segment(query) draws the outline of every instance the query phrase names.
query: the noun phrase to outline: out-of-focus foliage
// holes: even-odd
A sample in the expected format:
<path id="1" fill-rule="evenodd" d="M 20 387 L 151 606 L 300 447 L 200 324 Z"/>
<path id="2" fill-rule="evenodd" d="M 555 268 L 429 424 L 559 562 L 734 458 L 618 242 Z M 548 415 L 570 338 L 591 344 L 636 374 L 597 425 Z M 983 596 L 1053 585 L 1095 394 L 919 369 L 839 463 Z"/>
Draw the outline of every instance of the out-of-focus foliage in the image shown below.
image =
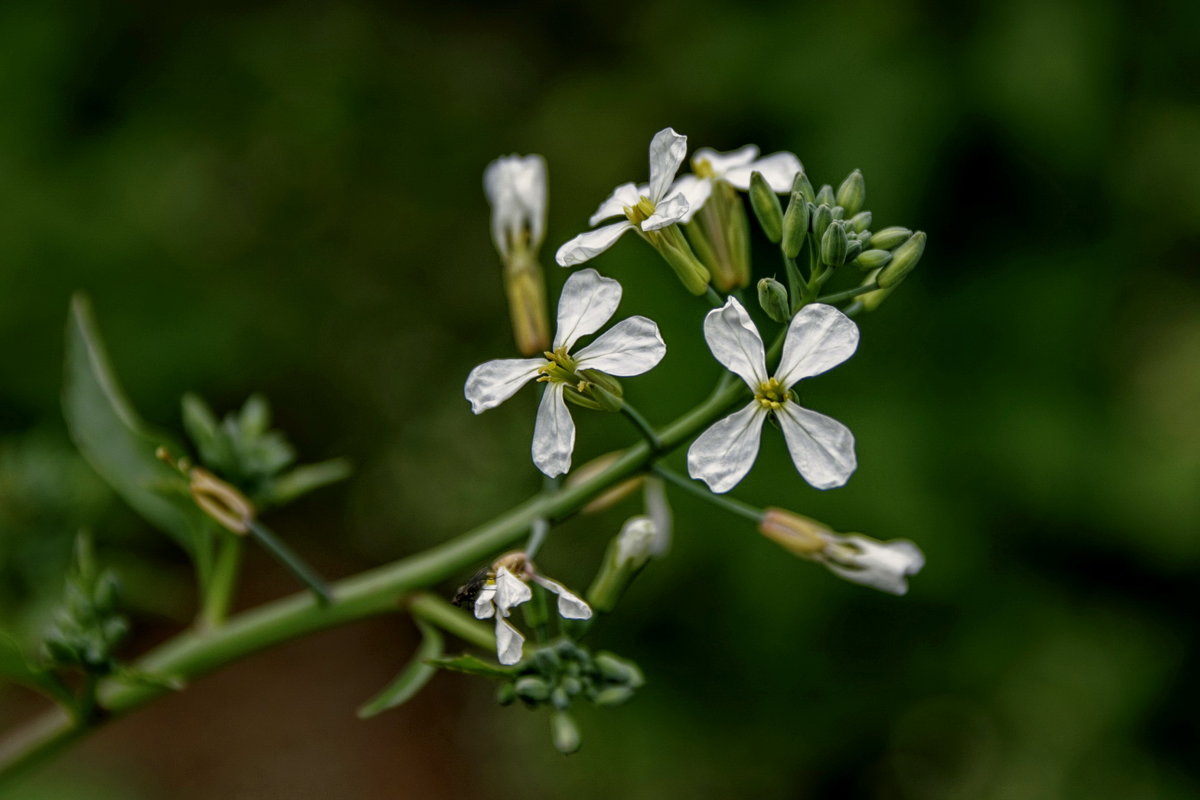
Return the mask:
<path id="1" fill-rule="evenodd" d="M 541 486 L 527 458 L 533 396 L 473 418 L 460 396 L 465 373 L 481 360 L 514 355 L 479 174 L 501 152 L 544 153 L 551 181 L 547 252 L 578 231 L 611 186 L 643 172 L 648 136 L 670 124 L 699 146 L 794 149 L 818 186 L 862 168 L 876 228 L 903 223 L 930 234 L 921 265 L 864 325 L 859 353 L 802 397 L 855 430 L 861 467 L 844 490 L 820 494 L 803 485 L 774 436 L 738 493 L 879 537 L 918 540 L 929 560 L 906 599 L 877 596 L 793 559 L 740 523 L 676 496 L 676 539 L 669 559 L 649 565 L 617 611 L 594 628 L 595 645 L 637 658 L 647 683 L 622 709 L 578 714 L 584 748 L 568 760 L 546 747 L 544 719 L 494 705 L 485 683 L 439 677 L 431 686 L 469 700 L 425 707 L 425 715 L 457 715 L 451 747 L 474 796 L 664 797 L 1178 798 L 1195 796 L 1197 634 L 1191 609 L 1200 562 L 1200 316 L 1200 120 L 1197 4 L 1028 0 L 975 6 L 932 2 L 445 5 L 95 5 L 65 2 L 0 7 L 0 590 L 3 625 L 33 619 L 45 586 L 57 595 L 76 528 L 93 522 L 102 552 L 126 555 L 118 570 L 136 600 L 181 564 L 112 499 L 68 448 L 59 406 L 63 321 L 72 290 L 90 291 L 124 386 L 147 421 L 177 428 L 179 397 L 194 390 L 225 409 L 262 390 L 303 453 L 346 453 L 361 470 L 345 487 L 303 501 L 293 530 L 352 569 L 418 550 L 488 517 Z M 592 264 L 625 284 L 622 312 L 656 318 L 670 350 L 660 369 L 624 384 L 630 399 L 657 422 L 686 409 L 720 374 L 697 333 L 703 306 L 684 296 L 652 251 L 630 238 Z M 628 508 L 571 521 L 553 534 L 538 561 L 568 583 L 584 585 Z M 619 419 L 580 414 L 578 463 L 633 437 Z M 142 757 L 129 785 L 177 787 L 173 774 Z M 761 240 L 754 279 L 784 275 Z M 307 768 L 344 790 L 354 778 L 332 764 Z M 545 259 L 553 291 L 565 275 Z"/>

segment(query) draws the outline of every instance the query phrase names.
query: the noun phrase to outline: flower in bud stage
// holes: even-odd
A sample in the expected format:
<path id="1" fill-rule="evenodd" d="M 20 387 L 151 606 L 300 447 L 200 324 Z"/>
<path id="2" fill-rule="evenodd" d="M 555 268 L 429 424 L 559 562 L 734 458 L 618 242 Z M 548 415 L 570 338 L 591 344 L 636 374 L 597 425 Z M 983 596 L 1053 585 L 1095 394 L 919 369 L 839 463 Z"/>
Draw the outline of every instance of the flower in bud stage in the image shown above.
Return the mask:
<path id="1" fill-rule="evenodd" d="M 892 250 L 907 241 L 912 235 L 912 230 L 899 226 L 892 226 L 880 230 L 873 233 L 869 242 L 871 249 Z"/>
<path id="2" fill-rule="evenodd" d="M 849 221 L 852 228 L 855 233 L 862 233 L 870 228 L 873 220 L 873 214 L 869 211 L 861 211 L 851 217 Z"/>
<path id="3" fill-rule="evenodd" d="M 691 444 L 687 459 L 689 475 L 704 482 L 717 494 L 731 490 L 749 471 L 756 459 L 764 420 L 771 415 L 780 423 L 792 460 L 800 474 L 815 488 L 826 489 L 844 485 L 857 466 L 852 432 L 838 421 L 798 405 L 791 387 L 801 379 L 818 375 L 848 359 L 857 348 L 860 333 L 854 323 L 837 309 L 825 304 L 809 304 L 796 314 L 787 328 L 781 359 L 774 378 L 767 375 L 763 342 L 748 314 L 736 299 L 729 298 L 724 307 L 709 312 L 704 321 L 705 338 L 715 357 L 749 386 L 755 398 L 742 410 L 712 425 Z"/>
<path id="4" fill-rule="evenodd" d="M 600 568 L 587 593 L 588 599 L 593 607 L 602 612 L 609 612 L 613 610 L 632 581 L 650 559 L 658 554 L 656 550 L 659 540 L 659 533 L 655 521 L 648 516 L 637 516 L 627 520 L 619 534 L 610 542 Z"/>
<path id="5" fill-rule="evenodd" d="M 815 237 L 814 242 L 819 244 L 827 229 L 832 223 L 834 219 L 831 206 L 824 204 L 816 206 L 813 210 L 811 216 L 811 223 L 812 235 Z"/>
<path id="6" fill-rule="evenodd" d="M 751 175 L 750 190 L 749 194 L 752 207 L 763 231 L 770 242 L 779 243 L 782 236 L 783 210 L 778 197 L 761 173 L 755 172 Z"/>
<path id="7" fill-rule="evenodd" d="M 832 572 L 846 580 L 900 596 L 907 592 L 907 576 L 917 574 L 924 565 L 924 555 L 916 545 L 906 540 L 882 542 L 860 534 L 837 534 L 818 521 L 779 508 L 767 508 L 759 527 L 760 532 L 795 555 L 822 563 Z"/>
<path id="8" fill-rule="evenodd" d="M 844 208 L 846 214 L 852 217 L 861 210 L 865 201 L 865 181 L 860 170 L 856 169 L 840 185 L 836 195 L 836 204 Z"/>
<path id="9" fill-rule="evenodd" d="M 545 160 L 539 155 L 518 156 L 512 155 L 497 159 L 489 164 L 484 174 L 484 189 L 492 209 L 491 229 L 493 240 L 505 266 L 504 280 L 518 349 L 525 356 L 546 350 L 549 345 L 544 279 L 536 255 L 545 235 L 547 185 Z"/>
<path id="10" fill-rule="evenodd" d="M 881 271 L 877 277 L 877 282 L 881 288 L 891 288 L 899 284 L 916 265 L 924 251 L 926 240 L 925 232 L 918 231 L 893 251 L 893 258 Z"/>
<path id="11" fill-rule="evenodd" d="M 656 324 L 646 317 L 634 316 L 620 322 L 573 355 L 570 351 L 580 338 L 596 332 L 614 315 L 623 291 L 618 281 L 600 276 L 595 270 L 587 269 L 572 274 L 564 285 L 558 308 L 557 330 L 552 349 L 541 358 L 492 360 L 476 367 L 468 376 L 463 392 L 476 414 L 501 404 L 531 380 L 547 384 L 536 418 L 532 449 L 533 463 L 546 475 L 553 478 L 569 471 L 575 438 L 575 427 L 564 398 L 570 392 L 586 402 L 590 397 L 611 398 L 608 376 L 630 376 L 644 373 L 659 363 L 667 351 Z"/>
<path id="12" fill-rule="evenodd" d="M 791 315 L 787 289 L 778 281 L 773 278 L 762 278 L 757 285 L 758 299 L 761 307 L 770 319 L 776 322 L 783 323 L 789 321 Z"/>
<path id="13" fill-rule="evenodd" d="M 586 602 L 559 583 L 539 575 L 532 564 L 523 553 L 509 553 L 496 561 L 474 603 L 474 616 L 478 619 L 496 619 L 497 657 L 501 664 L 510 665 L 518 663 L 522 658 L 524 637 L 508 619 L 513 608 L 532 599 L 532 591 L 526 582 L 532 581 L 558 596 L 557 608 L 559 615 L 567 619 L 587 620 L 593 614 Z"/>
<path id="14" fill-rule="evenodd" d="M 822 186 L 818 192 L 814 201 L 815 205 L 826 205 L 832 208 L 837 204 L 833 190 L 831 186 L 827 184 Z"/>
<path id="15" fill-rule="evenodd" d="M 591 226 L 616 216 L 625 216 L 624 221 L 614 223 L 580 234 L 561 246 L 556 254 L 556 262 L 563 267 L 573 266 L 587 261 L 608 249 L 627 231 L 638 230 L 663 255 L 691 292 L 701 294 L 706 290 L 710 277 L 706 269 L 697 260 L 675 225 L 684 219 L 689 207 L 688 199 L 671 184 L 686 154 L 687 138 L 666 127 L 655 135 L 649 149 L 650 179 L 648 184 L 638 185 L 631 182 L 618 186 L 589 219 Z"/>
<path id="16" fill-rule="evenodd" d="M 811 209 L 809 200 L 804 190 L 807 185 L 808 192 L 811 196 L 811 187 L 803 173 L 798 173 L 796 177 L 783 220 L 781 246 L 785 257 L 793 259 L 798 256 L 809 228 Z"/>
<path id="17" fill-rule="evenodd" d="M 878 249 L 873 249 L 860 253 L 853 263 L 862 270 L 874 270 L 879 269 L 886 265 L 892 258 L 892 254 L 889 251 Z"/>
<path id="18" fill-rule="evenodd" d="M 832 267 L 840 267 L 846 262 L 848 254 L 849 242 L 844 223 L 834 221 L 825 231 L 821 240 L 821 258 L 822 262 Z"/>

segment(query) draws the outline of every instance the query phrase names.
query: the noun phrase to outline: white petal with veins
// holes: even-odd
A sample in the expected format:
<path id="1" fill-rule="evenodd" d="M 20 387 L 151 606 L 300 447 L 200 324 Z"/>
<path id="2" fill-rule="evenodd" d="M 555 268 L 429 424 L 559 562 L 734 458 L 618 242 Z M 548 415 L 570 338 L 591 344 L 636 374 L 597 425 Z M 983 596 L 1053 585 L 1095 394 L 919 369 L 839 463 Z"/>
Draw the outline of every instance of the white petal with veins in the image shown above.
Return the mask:
<path id="1" fill-rule="evenodd" d="M 595 269 L 584 269 L 572 274 L 564 284 L 558 305 L 556 333 L 553 344 L 554 349 L 565 347 L 570 350 L 579 338 L 596 332 L 613 316 L 621 300 L 622 290 L 620 283 L 614 279 L 602 277 Z"/>
<path id="2" fill-rule="evenodd" d="M 687 137 L 676 133 L 672 128 L 668 127 L 655 134 L 650 145 L 649 154 L 650 177 L 648 198 L 657 205 L 664 197 L 686 155 L 687 149 Z"/>
<path id="3" fill-rule="evenodd" d="M 535 465 L 546 475 L 552 478 L 566 473 L 570 468 L 575 436 L 575 427 L 563 396 L 565 385 L 558 383 L 549 383 L 540 403 L 535 424 L 532 448 L 532 458 Z"/>
<path id="4" fill-rule="evenodd" d="M 788 400 L 777 413 L 791 457 L 797 469 L 809 484 L 818 489 L 829 489 L 843 486 L 857 467 L 854 435 L 845 425 L 829 417 L 802 407 Z"/>
<path id="5" fill-rule="evenodd" d="M 615 188 L 609 197 L 605 199 L 589 219 L 589 225 L 595 225 L 604 220 L 616 216 L 624 216 L 624 208 L 634 206 L 638 203 L 642 194 L 649 190 L 646 186 L 639 187 L 630 181 Z"/>
<path id="6" fill-rule="evenodd" d="M 790 192 L 796 175 L 804 170 L 801 163 L 795 155 L 789 152 L 784 151 L 771 154 L 751 163 L 729 169 L 724 175 L 724 179 L 737 188 L 744 191 L 749 189 L 751 174 L 756 171 L 760 172 L 773 191 L 780 194 Z"/>
<path id="7" fill-rule="evenodd" d="M 755 400 L 742 410 L 721 420 L 710 427 L 694 441 L 688 451 L 687 459 L 688 471 L 691 477 L 704 481 L 714 493 L 726 493 L 743 479 L 753 465 L 758 452 L 762 427 L 768 413 Z"/>
<path id="8" fill-rule="evenodd" d="M 591 618 L 593 612 L 586 602 L 559 583 L 539 575 L 533 575 L 532 580 L 558 596 L 557 609 L 560 616 L 566 619 L 586 620 Z"/>
<path id="9" fill-rule="evenodd" d="M 776 377 L 785 386 L 790 387 L 799 380 L 820 374 L 845 361 L 856 351 L 860 337 L 859 329 L 851 319 L 834 307 L 823 304 L 810 304 L 801 309 L 793 318 L 788 328 Z"/>
<path id="10" fill-rule="evenodd" d="M 757 391 L 761 383 L 767 379 L 764 347 L 761 337 L 746 311 L 735 298 L 729 296 L 724 307 L 707 312 L 703 325 L 705 338 L 713 354 L 721 364 L 742 378 L 753 391 Z"/>
<path id="11" fill-rule="evenodd" d="M 567 267 L 586 262 L 608 249 L 626 232 L 635 228 L 632 222 L 625 220 L 579 234 L 564 244 L 556 252 L 556 261 L 560 266 Z"/>
<path id="12" fill-rule="evenodd" d="M 590 344 L 578 351 L 574 356 L 579 369 L 594 369 L 610 375 L 622 377 L 641 374 L 648 371 L 658 364 L 665 355 L 666 348 L 655 322 L 643 316 L 634 316 L 623 320 L 599 336 Z"/>
<path id="13" fill-rule="evenodd" d="M 538 369 L 548 362 L 543 358 L 531 359 L 500 359 L 487 362 L 474 368 L 468 376 L 464 389 L 464 396 L 471 404 L 473 413 L 477 414 L 495 407 L 511 397 L 525 384 L 536 377 Z"/>

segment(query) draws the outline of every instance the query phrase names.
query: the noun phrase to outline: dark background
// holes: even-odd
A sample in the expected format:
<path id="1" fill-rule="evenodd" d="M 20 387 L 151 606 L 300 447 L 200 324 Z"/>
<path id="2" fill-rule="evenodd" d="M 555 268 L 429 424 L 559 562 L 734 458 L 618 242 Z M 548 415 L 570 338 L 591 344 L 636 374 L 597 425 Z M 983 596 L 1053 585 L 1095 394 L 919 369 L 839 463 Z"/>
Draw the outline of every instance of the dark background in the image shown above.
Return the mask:
<path id="1" fill-rule="evenodd" d="M 345 454 L 358 468 L 352 481 L 308 498 L 270 521 L 328 574 L 342 576 L 443 540 L 518 502 L 541 485 L 527 458 L 535 393 L 473 418 L 460 390 L 473 364 L 513 354 L 480 173 L 500 153 L 540 152 L 549 160 L 551 210 L 543 258 L 554 296 L 565 274 L 551 258 L 617 182 L 645 178 L 646 142 L 669 124 L 701 146 L 794 150 L 818 186 L 862 168 L 876 224 L 926 229 L 930 243 L 919 269 L 863 326 L 863 345 L 850 363 L 805 386 L 805 404 L 846 422 L 857 435 L 860 468 L 844 490 L 820 494 L 802 483 L 773 434 L 738 496 L 815 515 L 839 529 L 920 542 L 929 563 L 903 600 L 844 583 L 770 545 L 743 523 L 679 495 L 673 554 L 650 567 L 594 641 L 640 661 L 649 683 L 627 708 L 580 714 L 585 748 L 567 760 L 551 749 L 545 715 L 494 706 L 485 681 L 445 675 L 411 705 L 364 724 L 352 712 L 403 664 L 415 642 L 406 619 L 371 621 L 255 657 L 115 725 L 42 772 L 19 798 L 814 797 L 1138 800 L 1197 796 L 1197 638 L 1193 597 L 1200 564 L 1200 280 L 1200 104 L 1200 5 L 1039 0 L 967 5 L 928 2 L 564 4 L 98 4 L 79 1 L 0 5 L 0 624 L 23 637 L 43 626 L 77 528 L 91 526 L 139 624 L 131 656 L 183 626 L 192 612 L 190 572 L 181 554 L 124 507 L 71 450 L 59 409 L 63 325 L 71 291 L 89 291 L 126 390 L 147 419 L 178 429 L 180 393 L 194 389 L 225 413 L 261 390 L 307 461 Z M 630 238 L 592 264 L 625 284 L 621 316 L 644 312 L 659 321 L 671 351 L 659 371 L 625 383 L 629 397 L 660 423 L 693 405 L 719 374 L 698 333 L 704 307 L 687 299 L 652 251 Z M 545 572 L 581 588 L 633 503 L 557 530 L 541 559 Z M 621 419 L 580 414 L 576 464 L 632 440 Z M 238 604 L 251 605 L 294 588 L 270 561 L 251 557 Z M 0 695 L 5 723 L 32 714 L 40 705 L 15 689 Z M 778 269 L 759 240 L 758 275 Z"/>

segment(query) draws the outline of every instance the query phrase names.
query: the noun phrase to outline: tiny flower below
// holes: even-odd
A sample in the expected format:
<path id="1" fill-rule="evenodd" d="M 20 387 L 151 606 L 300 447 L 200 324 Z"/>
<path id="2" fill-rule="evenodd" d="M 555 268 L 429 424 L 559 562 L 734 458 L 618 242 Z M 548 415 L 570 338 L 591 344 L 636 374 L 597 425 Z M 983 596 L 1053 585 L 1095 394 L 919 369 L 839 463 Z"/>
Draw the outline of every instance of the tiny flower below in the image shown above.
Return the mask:
<path id="1" fill-rule="evenodd" d="M 722 153 L 708 148 L 700 148 L 692 156 L 693 173 L 679 178 L 672 188 L 684 195 L 689 208 L 680 222 L 687 223 L 704 206 L 717 182 L 726 182 L 741 191 L 748 191 L 752 173 L 758 171 L 776 193 L 790 193 L 796 174 L 803 172 L 802 164 L 795 154 L 785 151 L 778 152 L 759 158 L 759 147 L 749 144 L 735 151 Z"/>
<path id="2" fill-rule="evenodd" d="M 558 308 L 557 329 L 552 349 L 542 358 L 492 360 L 470 371 L 463 392 L 476 414 L 497 406 L 512 396 L 526 383 L 536 380 L 547 384 L 536 418 L 532 449 L 533 463 L 547 476 L 556 477 L 570 470 L 576 428 L 565 402 L 565 392 L 585 393 L 597 380 L 595 373 L 620 377 L 642 374 L 657 365 L 665 355 L 666 348 L 655 322 L 643 316 L 634 316 L 621 321 L 573 355 L 570 351 L 580 338 L 595 333 L 613 316 L 621 299 L 622 289 L 616 280 L 602 277 L 595 270 L 585 269 L 571 275 L 564 285 Z"/>
<path id="3" fill-rule="evenodd" d="M 586 262 L 611 247 L 625 232 L 636 229 L 646 232 L 659 230 L 680 222 L 688 212 L 688 202 L 682 194 L 671 185 L 687 151 L 687 137 L 676 133 L 671 127 L 660 131 L 653 137 L 649 150 L 650 179 L 648 184 L 625 183 L 617 187 L 590 218 L 588 223 L 594 226 L 606 219 L 623 215 L 626 219 L 578 235 L 560 247 L 556 255 L 557 263 L 565 267 Z"/>
<path id="4" fill-rule="evenodd" d="M 735 298 L 730 297 L 722 308 L 709 312 L 704 321 L 705 338 L 716 359 L 742 379 L 754 394 L 754 399 L 742 410 L 712 425 L 690 446 L 687 459 L 689 475 L 705 482 L 714 493 L 728 492 L 749 473 L 758 453 L 763 422 L 772 414 L 780 424 L 794 465 L 808 483 L 821 490 L 843 486 L 857 466 L 853 434 L 841 422 L 798 405 L 792 388 L 799 380 L 818 375 L 848 359 L 856 351 L 860 331 L 850 319 L 830 305 L 810 304 L 797 313 L 787 328 L 780 364 L 774 376 L 767 376 L 763 341 L 748 314 Z"/>
<path id="5" fill-rule="evenodd" d="M 513 608 L 532 599 L 532 591 L 527 582 L 531 580 L 557 596 L 557 609 L 560 616 L 566 619 L 587 620 L 593 613 L 586 602 L 557 582 L 539 575 L 523 553 L 514 553 L 503 557 L 494 564 L 495 568 L 476 598 L 474 605 L 474 616 L 479 620 L 495 618 L 496 624 L 497 658 L 502 665 L 513 665 L 521 660 L 525 638 L 508 619 Z"/>

